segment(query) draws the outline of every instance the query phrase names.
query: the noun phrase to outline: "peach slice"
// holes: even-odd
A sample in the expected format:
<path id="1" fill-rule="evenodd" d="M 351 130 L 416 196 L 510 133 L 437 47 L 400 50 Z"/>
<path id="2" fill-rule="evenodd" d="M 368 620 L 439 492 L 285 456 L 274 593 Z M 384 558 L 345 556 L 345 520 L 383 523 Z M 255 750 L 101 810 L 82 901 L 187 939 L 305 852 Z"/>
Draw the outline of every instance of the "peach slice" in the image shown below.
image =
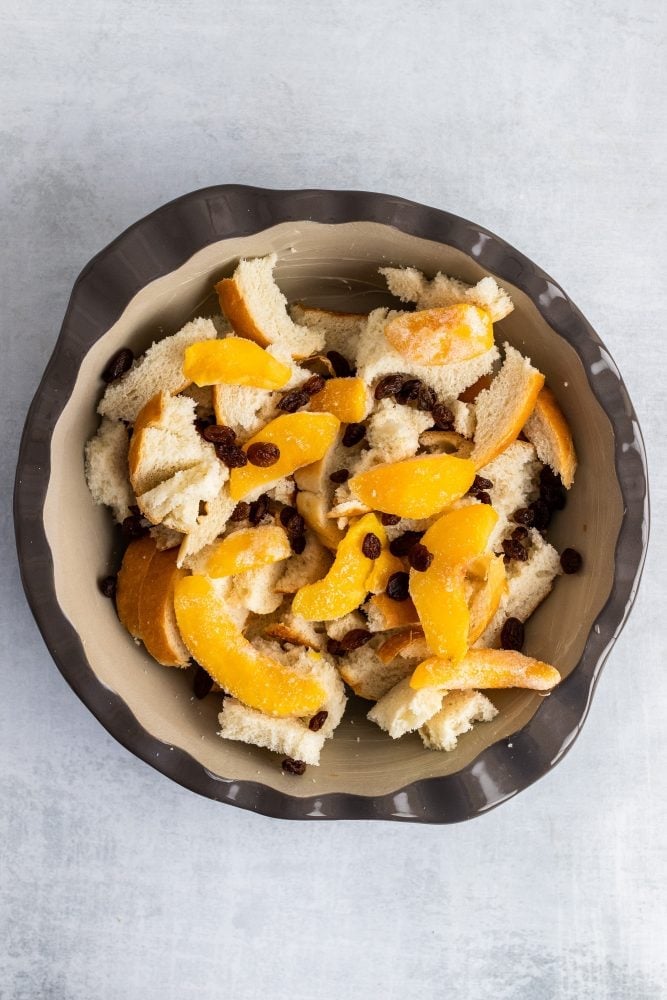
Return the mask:
<path id="1" fill-rule="evenodd" d="M 176 621 L 174 609 L 174 590 L 177 582 L 185 577 L 188 571 L 177 567 L 176 563 L 178 552 L 176 548 L 156 552 L 150 562 L 148 570 L 143 580 L 139 596 L 138 611 L 141 638 L 146 649 L 157 662 L 165 666 L 188 666 L 190 659 L 190 655 L 180 636 Z"/>
<path id="2" fill-rule="evenodd" d="M 286 533 L 283 528 L 277 525 L 261 525 L 256 527 L 239 529 L 215 544 L 200 572 L 212 578 L 221 578 L 241 573 L 288 558 L 291 554 L 291 548 Z"/>
<path id="3" fill-rule="evenodd" d="M 472 461 L 443 454 L 415 457 L 392 463 L 382 463 L 349 479 L 349 487 L 353 495 L 373 509 L 407 518 L 422 519 L 438 513 L 451 503 L 464 495 L 472 484 L 475 474 L 475 466 Z"/>
<path id="4" fill-rule="evenodd" d="M 259 651 L 247 640 L 229 615 L 224 601 L 217 590 L 215 582 L 201 575 L 192 575 L 178 581 L 175 590 L 175 610 L 179 628 L 184 642 L 192 655 L 224 690 L 248 706 L 270 715 L 280 717 L 292 716 L 297 717 L 313 715 L 326 702 L 326 691 L 315 675 L 297 673 Z M 314 667 L 317 662 L 317 654 L 312 654 Z"/>
<path id="5" fill-rule="evenodd" d="M 367 514 L 351 526 L 338 547 L 333 564 L 324 579 L 300 588 L 293 599 L 292 611 L 309 621 L 322 621 L 335 620 L 356 609 L 363 601 L 368 591 L 367 581 L 373 569 L 373 561 L 363 554 L 362 547 L 365 537 L 369 533 L 375 534 L 382 544 L 386 545 L 386 533 L 378 518 L 373 514 Z"/>
<path id="6" fill-rule="evenodd" d="M 392 599 L 385 593 L 379 593 L 371 598 L 366 606 L 368 614 L 369 626 L 372 632 L 377 632 L 409 626 L 420 626 L 419 617 L 413 602 L 409 599 L 399 602 Z"/>
<path id="7" fill-rule="evenodd" d="M 545 386 L 539 393 L 533 411 L 524 426 L 523 433 L 533 444 L 541 461 L 548 465 L 561 479 L 565 488 L 570 489 L 573 483 L 577 462 L 572 435 L 566 419 L 552 391 Z"/>
<path id="8" fill-rule="evenodd" d="M 395 573 L 404 571 L 405 567 L 400 559 L 392 554 L 387 548 L 383 548 L 379 557 L 375 560 L 370 574 L 367 581 L 367 592 L 376 595 L 383 593 L 386 590 L 389 579 Z"/>
<path id="9" fill-rule="evenodd" d="M 363 379 L 355 377 L 345 377 L 329 379 L 322 390 L 311 397 L 310 411 L 333 413 L 342 423 L 360 422 L 366 417 L 369 405 L 369 394 Z"/>
<path id="10" fill-rule="evenodd" d="M 259 442 L 275 444 L 279 448 L 280 456 L 277 462 L 267 468 L 249 464 L 243 467 L 231 469 L 230 478 L 230 496 L 237 502 L 243 499 L 250 493 L 293 473 L 298 469 L 319 460 L 333 443 L 341 423 L 333 414 L 321 413 L 297 412 L 280 416 L 271 421 L 246 442 L 244 446 L 245 451 L 253 444 Z"/>
<path id="11" fill-rule="evenodd" d="M 492 506 L 487 504 L 472 504 L 446 513 L 427 529 L 421 540 L 435 558 L 426 574 L 422 574 L 412 571 L 411 578 L 417 578 L 436 571 L 440 566 L 457 567 L 468 563 L 485 552 L 492 532 L 498 520 L 498 514 Z"/>
<path id="12" fill-rule="evenodd" d="M 557 668 L 515 651 L 496 649 L 476 649 L 469 652 L 457 665 L 437 657 L 430 657 L 417 666 L 410 680 L 410 686 L 416 690 L 433 685 L 451 690 L 522 688 L 543 691 L 549 690 L 559 683 L 561 678 Z"/>
<path id="13" fill-rule="evenodd" d="M 197 342 L 187 347 L 185 351 L 183 369 L 183 375 L 198 386 L 221 384 L 248 386 L 262 389 L 273 390 L 282 388 L 291 378 L 291 369 L 277 360 L 265 350 L 250 340 L 234 336 L 223 339 L 216 339 Z"/>
<path id="14" fill-rule="evenodd" d="M 130 634 L 135 638 L 141 638 L 141 631 L 139 613 L 139 598 L 142 585 L 147 573 L 152 559 L 157 551 L 156 543 L 151 536 L 146 536 L 130 542 L 124 554 L 121 567 L 117 575 L 116 606 L 119 619 Z"/>
<path id="15" fill-rule="evenodd" d="M 471 646 L 482 634 L 494 616 L 507 586 L 505 566 L 502 556 L 493 556 L 490 560 L 486 578 L 481 585 L 476 586 L 469 602 L 470 618 L 468 642 Z"/>
<path id="16" fill-rule="evenodd" d="M 398 314 L 387 323 L 384 329 L 385 338 L 402 356 L 414 363 L 424 365 L 443 365 L 466 361 L 486 352 L 493 346 L 493 324 L 487 311 L 471 304 L 459 303 L 454 305 Z"/>
<path id="17" fill-rule="evenodd" d="M 376 651 L 377 655 L 382 662 L 386 664 L 390 663 L 396 656 L 401 655 L 407 658 L 411 656 L 412 650 L 422 649 L 424 645 L 424 634 L 421 628 L 417 627 L 408 629 L 396 633 L 379 646 Z"/>

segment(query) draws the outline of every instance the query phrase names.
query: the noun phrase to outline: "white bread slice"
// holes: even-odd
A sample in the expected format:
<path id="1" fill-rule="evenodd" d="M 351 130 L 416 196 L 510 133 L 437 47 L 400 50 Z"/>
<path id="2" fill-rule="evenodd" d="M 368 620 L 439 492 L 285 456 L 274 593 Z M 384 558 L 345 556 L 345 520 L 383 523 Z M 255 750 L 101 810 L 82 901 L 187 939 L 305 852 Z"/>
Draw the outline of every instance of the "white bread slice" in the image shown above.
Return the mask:
<path id="1" fill-rule="evenodd" d="M 220 281 L 215 287 L 218 294 L 221 308 L 238 335 L 248 337 L 264 347 L 278 342 L 289 350 L 292 357 L 304 357 L 322 350 L 325 338 L 321 332 L 294 323 L 287 311 L 287 301 L 274 280 L 273 272 L 278 256 L 273 253 L 261 258 L 241 259 L 232 278 Z"/>
<path id="2" fill-rule="evenodd" d="M 531 544 L 527 561 L 523 562 L 513 561 L 507 566 L 507 590 L 501 599 L 498 611 L 485 631 L 473 645 L 477 648 L 498 648 L 501 628 L 510 616 L 525 622 L 550 592 L 557 576 L 562 572 L 558 552 L 534 529 L 529 529 Z"/>
<path id="3" fill-rule="evenodd" d="M 384 334 L 385 324 L 397 313 L 378 308 L 369 315 L 368 323 L 360 334 L 357 356 L 357 373 L 372 387 L 382 376 L 392 373 L 403 373 L 419 378 L 436 392 L 439 401 L 448 403 L 454 400 L 481 376 L 491 371 L 500 353 L 495 345 L 483 354 L 469 360 L 446 365 L 430 366 L 416 364 L 405 358 L 390 345 Z"/>
<path id="4" fill-rule="evenodd" d="M 178 564 L 192 569 L 194 557 L 206 546 L 212 543 L 224 530 L 236 504 L 228 494 L 228 488 L 226 483 L 216 497 L 205 504 L 205 512 L 198 517 L 196 524 L 186 535 L 181 544 L 178 559 Z"/>
<path id="5" fill-rule="evenodd" d="M 366 437 L 372 451 L 377 452 L 377 462 L 390 462 L 399 461 L 414 456 L 419 448 L 419 437 L 424 431 L 433 426 L 433 418 L 430 412 L 419 411 L 396 403 L 389 399 L 383 399 L 377 405 L 375 410 L 368 420 Z"/>
<path id="6" fill-rule="evenodd" d="M 457 399 L 447 404 L 454 417 L 453 430 L 467 439 L 473 439 L 476 426 L 476 415 L 475 408 L 473 404 L 463 402 Z"/>
<path id="7" fill-rule="evenodd" d="M 479 474 L 493 483 L 493 487 L 487 491 L 493 506 L 498 514 L 498 521 L 490 536 L 489 545 L 493 550 L 500 551 L 500 543 L 517 525 L 510 520 L 512 515 L 517 509 L 525 507 L 537 496 L 540 466 L 533 445 L 517 439 L 508 448 L 480 470 Z"/>
<path id="8" fill-rule="evenodd" d="M 319 580 L 325 576 L 332 563 L 332 555 L 319 541 L 312 531 L 306 531 L 306 546 L 302 553 L 293 555 L 286 563 L 283 571 L 275 585 L 276 592 L 283 594 L 295 594 L 301 587 Z"/>
<path id="9" fill-rule="evenodd" d="M 402 301 L 415 303 L 418 309 L 427 309 L 441 307 L 466 302 L 486 309 L 494 323 L 500 321 L 512 311 L 514 307 L 509 295 L 491 276 L 487 276 L 474 285 L 470 285 L 462 281 L 439 273 L 430 281 L 421 272 L 414 268 L 395 268 L 387 267 L 378 269 L 385 278 L 390 291 Z"/>
<path id="10" fill-rule="evenodd" d="M 194 342 L 216 338 L 216 328 L 210 319 L 197 318 L 185 326 L 177 333 L 154 343 L 123 377 L 111 383 L 107 388 L 98 406 L 98 411 L 102 416 L 134 422 L 140 411 L 151 398 L 161 391 L 171 394 L 179 392 L 188 386 L 189 380 L 184 377 L 182 367 L 185 348 Z"/>
<path id="11" fill-rule="evenodd" d="M 155 542 L 158 551 L 163 551 L 178 547 L 183 543 L 183 534 L 173 529 L 167 527 L 161 524 L 151 526 L 149 533 Z"/>
<path id="12" fill-rule="evenodd" d="M 208 460 L 179 471 L 150 490 L 140 495 L 137 499 L 138 504 L 146 517 L 154 524 L 160 524 L 179 532 L 188 533 L 196 529 L 198 523 L 200 504 L 214 500 L 221 492 L 225 478 L 222 463 Z"/>
<path id="13" fill-rule="evenodd" d="M 261 566 L 237 575 L 233 578 L 232 591 L 232 600 L 249 611 L 261 615 L 269 614 L 275 611 L 283 601 L 283 594 L 275 590 L 278 579 L 283 575 L 288 559 L 279 561 Z"/>
<path id="14" fill-rule="evenodd" d="M 489 388 L 481 391 L 475 402 L 476 422 L 474 447 L 471 456 L 478 468 L 486 465 L 516 439 L 533 409 L 538 395 L 544 383 L 544 375 L 531 365 L 531 361 L 506 342 L 504 346 L 505 356 L 502 367 Z"/>
<path id="15" fill-rule="evenodd" d="M 434 687 L 426 687 L 417 691 L 410 687 L 410 678 L 406 677 L 381 698 L 369 712 L 367 717 L 390 735 L 392 739 L 396 739 L 421 727 L 440 710 L 447 691 Z"/>
<path id="16" fill-rule="evenodd" d="M 471 730 L 475 722 L 490 722 L 499 712 L 488 698 L 480 692 L 472 690 L 470 691 L 452 691 L 445 697 L 441 709 L 420 728 L 419 732 L 425 747 L 435 750 L 451 751 L 456 747 L 459 736 Z"/>
<path id="17" fill-rule="evenodd" d="M 373 701 L 378 701 L 400 682 L 411 675 L 418 660 L 408 660 L 399 656 L 385 664 L 378 656 L 376 651 L 369 643 L 343 656 L 338 662 L 338 669 L 343 679 L 358 697 Z"/>
<path id="18" fill-rule="evenodd" d="M 307 647 L 319 651 L 322 646 L 322 637 L 315 629 L 312 623 L 307 621 L 302 617 L 290 611 L 281 616 L 281 620 L 269 624 L 264 630 L 264 636 L 282 643 Z"/>
<path id="19" fill-rule="evenodd" d="M 330 620 L 325 623 L 325 630 L 327 635 L 331 638 L 339 640 L 343 638 L 347 633 L 355 629 L 366 629 L 366 622 L 363 616 L 357 611 L 353 611 L 335 620 Z"/>
<path id="20" fill-rule="evenodd" d="M 270 490 L 266 491 L 269 498 L 279 503 L 290 506 L 294 504 L 296 497 L 296 489 L 293 477 L 289 476 L 278 481 Z"/>
<path id="21" fill-rule="evenodd" d="M 577 462 L 571 431 L 564 415 L 552 391 L 545 386 L 541 391 L 537 399 L 534 410 L 525 425 L 523 431 L 528 440 L 532 441 L 541 460 L 553 470 L 561 479 L 565 488 L 570 489 L 573 483 Z"/>
<path id="22" fill-rule="evenodd" d="M 95 503 L 105 505 L 111 508 L 116 521 L 120 523 L 130 515 L 129 507 L 135 504 L 135 497 L 128 478 L 128 454 L 129 444 L 128 431 L 124 423 L 104 417 L 95 436 L 88 441 L 85 447 L 85 472 L 87 484 Z"/>
<path id="23" fill-rule="evenodd" d="M 325 350 L 333 350 L 341 354 L 349 362 L 353 362 L 356 357 L 358 340 L 360 334 L 368 319 L 368 314 L 340 312 L 306 306 L 300 303 L 296 303 L 290 307 L 290 313 L 292 318 L 296 323 L 316 331 L 323 335 L 325 343 Z"/>

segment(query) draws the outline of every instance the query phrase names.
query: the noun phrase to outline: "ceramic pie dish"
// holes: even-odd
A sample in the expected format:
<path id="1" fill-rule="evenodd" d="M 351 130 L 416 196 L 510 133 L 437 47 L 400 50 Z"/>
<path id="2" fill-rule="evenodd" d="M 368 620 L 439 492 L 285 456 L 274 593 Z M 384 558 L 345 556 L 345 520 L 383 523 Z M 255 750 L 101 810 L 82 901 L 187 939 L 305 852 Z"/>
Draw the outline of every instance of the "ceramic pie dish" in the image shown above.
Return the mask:
<path id="1" fill-rule="evenodd" d="M 648 541 L 648 499 L 645 455 L 638 422 L 620 375 L 602 342 L 562 289 L 531 261 L 490 232 L 453 215 L 392 196 L 340 191 L 274 191 L 238 186 L 219 186 L 188 194 L 133 225 L 87 265 L 75 283 L 59 339 L 28 414 L 20 450 L 15 489 L 15 526 L 23 584 L 36 621 L 60 672 L 96 717 L 119 742 L 170 778 L 200 794 L 265 814 L 282 818 L 393 819 L 443 823 L 467 820 L 510 798 L 549 771 L 569 749 L 584 722 L 598 676 L 633 604 Z M 556 519 L 549 535 L 559 549 L 572 545 L 584 554 L 586 571 L 555 589 L 526 625 L 529 653 L 557 665 L 565 679 L 548 698 L 529 691 L 497 692 L 498 718 L 466 734 L 450 754 L 425 751 L 416 733 L 395 743 L 365 719 L 368 704 L 353 699 L 335 740 L 329 742 L 319 765 L 301 778 L 283 774 L 270 754 L 254 747 L 220 740 L 216 735 L 217 701 L 193 701 L 188 672 L 163 669 L 130 639 L 96 585 L 118 558 L 118 540 L 107 512 L 93 503 L 84 481 L 83 446 L 96 428 L 101 371 L 109 357 L 125 345 L 139 352 L 192 317 L 213 308 L 210 292 L 215 281 L 231 273 L 240 256 L 279 254 L 275 277 L 290 301 L 361 312 L 394 303 L 376 269 L 382 265 L 413 265 L 430 275 L 440 270 L 472 283 L 490 272 L 511 293 L 516 310 L 501 323 L 503 337 L 525 352 L 545 374 L 573 429 L 580 465 L 567 507 Z"/>

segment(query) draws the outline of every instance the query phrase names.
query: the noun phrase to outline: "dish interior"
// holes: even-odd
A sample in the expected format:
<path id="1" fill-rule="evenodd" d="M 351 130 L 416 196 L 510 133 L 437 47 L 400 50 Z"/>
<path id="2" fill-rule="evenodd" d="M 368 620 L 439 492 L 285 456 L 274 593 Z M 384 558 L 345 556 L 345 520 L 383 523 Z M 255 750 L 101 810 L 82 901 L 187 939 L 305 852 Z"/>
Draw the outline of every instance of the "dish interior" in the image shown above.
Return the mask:
<path id="1" fill-rule="evenodd" d="M 366 312 L 380 305 L 396 305 L 376 269 L 385 264 L 414 266 L 431 275 L 439 270 L 473 283 L 488 273 L 461 251 L 374 223 L 321 224 L 305 222 L 283 224 L 251 236 L 226 240 L 206 247 L 173 272 L 149 284 L 133 298 L 118 321 L 86 354 L 73 391 L 54 430 L 51 446 L 51 473 L 44 511 L 46 533 L 53 556 L 56 591 L 60 605 L 79 634 L 88 662 L 100 681 L 124 700 L 142 726 L 166 747 L 180 747 L 199 761 L 213 777 L 260 782 L 300 797 L 342 791 L 371 796 L 388 794 L 418 779 L 451 774 L 468 764 L 487 746 L 514 733 L 529 721 L 541 703 L 541 695 L 522 691 L 493 692 L 490 696 L 501 712 L 493 722 L 474 727 L 450 753 L 425 751 L 417 733 L 395 742 L 364 718 L 371 704 L 352 698 L 335 738 L 327 742 L 319 767 L 309 767 L 302 779 L 283 774 L 275 754 L 216 737 L 219 697 L 210 696 L 201 702 L 192 698 L 192 672 L 161 667 L 132 640 L 118 621 L 112 603 L 100 594 L 96 581 L 117 567 L 120 552 L 110 513 L 92 502 L 84 477 L 82 450 L 99 423 L 95 410 L 103 388 L 99 375 L 111 355 L 125 345 L 140 353 L 154 341 L 179 329 L 190 317 L 219 311 L 210 291 L 215 281 L 231 274 L 239 257 L 278 252 L 276 279 L 289 300 L 335 309 Z M 501 277 L 515 304 L 515 311 L 495 327 L 497 342 L 508 341 L 525 352 L 544 373 L 573 430 L 580 465 L 565 510 L 556 515 L 548 537 L 559 550 L 572 545 L 584 555 L 584 570 L 576 576 L 558 579 L 553 592 L 527 623 L 525 652 L 554 664 L 565 677 L 574 669 L 612 587 L 615 546 L 622 518 L 622 501 L 614 469 L 613 434 L 610 422 L 590 390 L 584 368 L 576 352 L 551 329 L 528 297 Z"/>

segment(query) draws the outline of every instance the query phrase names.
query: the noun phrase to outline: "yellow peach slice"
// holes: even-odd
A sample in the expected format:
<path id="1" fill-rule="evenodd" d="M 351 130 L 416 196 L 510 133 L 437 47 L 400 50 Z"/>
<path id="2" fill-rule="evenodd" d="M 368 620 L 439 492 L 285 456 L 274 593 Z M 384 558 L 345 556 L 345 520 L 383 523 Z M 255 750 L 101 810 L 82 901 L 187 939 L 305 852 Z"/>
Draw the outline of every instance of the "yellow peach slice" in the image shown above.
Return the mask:
<path id="1" fill-rule="evenodd" d="M 288 558 L 291 554 L 291 548 L 286 533 L 283 528 L 277 525 L 263 525 L 255 527 L 239 529 L 215 544 L 201 569 L 202 573 L 212 578 L 220 578 L 241 573 Z"/>
<path id="2" fill-rule="evenodd" d="M 230 471 L 230 494 L 232 499 L 238 502 L 252 492 L 293 473 L 298 469 L 319 460 L 334 442 L 341 422 L 333 414 L 321 413 L 297 412 L 280 416 L 271 421 L 246 442 L 244 448 L 245 452 L 252 444 L 260 442 L 276 444 L 280 453 L 279 460 L 267 468 L 250 464 Z"/>
<path id="3" fill-rule="evenodd" d="M 373 568 L 373 561 L 363 554 L 362 547 L 366 535 L 371 532 L 377 536 L 382 544 L 386 544 L 386 533 L 378 518 L 373 514 L 367 514 L 351 526 L 338 547 L 333 565 L 323 579 L 300 588 L 293 599 L 292 611 L 310 621 L 322 621 L 335 620 L 356 609 L 363 601 L 368 591 L 367 582 Z"/>
<path id="4" fill-rule="evenodd" d="M 498 521 L 498 514 L 490 504 L 473 504 L 445 513 L 427 529 L 421 541 L 434 556 L 434 560 L 426 574 L 422 574 L 412 571 L 411 577 L 418 578 L 437 571 L 439 567 L 462 566 L 485 552 L 492 531 Z"/>
<path id="5" fill-rule="evenodd" d="M 387 548 L 383 548 L 381 554 L 374 562 L 373 567 L 367 581 L 367 592 L 375 595 L 383 593 L 386 589 L 389 580 L 392 575 L 398 572 L 404 571 L 405 567 L 400 559 L 392 554 Z"/>
<path id="6" fill-rule="evenodd" d="M 522 688 L 543 691 L 552 689 L 561 679 L 558 670 L 552 666 L 515 651 L 491 649 L 471 650 L 457 665 L 437 657 L 431 657 L 422 662 L 415 670 L 410 680 L 410 686 L 416 690 L 433 685 L 451 690 Z"/>
<path id="7" fill-rule="evenodd" d="M 190 661 L 190 656 L 181 639 L 177 625 L 174 610 L 174 590 L 177 582 L 186 576 L 188 571 L 176 565 L 178 549 L 170 549 L 155 552 L 141 586 L 138 608 L 140 633 L 145 648 L 156 661 L 165 666 L 187 666 Z"/>
<path id="8" fill-rule="evenodd" d="M 201 575 L 192 575 L 178 581 L 175 590 L 175 611 L 181 635 L 191 654 L 224 690 L 248 706 L 270 715 L 280 717 L 292 716 L 297 717 L 313 715 L 326 702 L 326 692 L 315 676 L 296 672 L 257 650 L 244 636 L 229 615 L 224 602 L 216 588 L 215 582 Z M 313 665 L 318 661 L 313 653 Z"/>
<path id="9" fill-rule="evenodd" d="M 419 617 L 413 601 L 409 599 L 398 602 L 392 599 L 385 593 L 380 593 L 373 596 L 368 603 L 369 623 L 373 631 L 381 631 L 408 626 L 420 626 Z"/>
<path id="10" fill-rule="evenodd" d="M 411 313 L 402 313 L 392 318 L 386 325 L 384 331 L 386 339 L 402 356 L 417 364 L 426 365 L 443 365 L 466 361 L 486 352 L 493 346 L 493 324 L 487 311 L 471 304 L 460 303 L 449 306 L 416 311 Z"/>
<path id="11" fill-rule="evenodd" d="M 496 613 L 503 594 L 507 587 L 505 566 L 502 556 L 493 556 L 490 561 L 486 578 L 482 583 L 474 588 L 472 596 L 469 602 L 470 617 L 468 642 L 471 646 L 482 634 Z"/>
<path id="12" fill-rule="evenodd" d="M 310 411 L 333 413 L 342 423 L 360 422 L 366 417 L 369 406 L 369 394 L 363 379 L 355 377 L 345 377 L 329 379 L 322 390 L 311 397 Z"/>
<path id="13" fill-rule="evenodd" d="M 121 567 L 117 577 L 116 600 L 116 607 L 119 619 L 130 634 L 136 638 L 141 638 L 141 631 L 139 613 L 139 598 L 143 582 L 150 567 L 150 563 L 157 551 L 156 543 L 150 535 L 130 542 L 124 554 Z"/>
<path id="14" fill-rule="evenodd" d="M 419 519 L 434 515 L 465 494 L 474 481 L 475 467 L 472 461 L 443 454 L 416 457 L 393 463 L 382 463 L 349 479 L 349 487 L 353 495 L 373 509 L 407 518 Z"/>
<path id="15" fill-rule="evenodd" d="M 252 341 L 238 337 L 228 337 L 224 339 L 209 340 L 193 343 L 185 349 L 183 375 L 198 386 L 221 384 L 248 386 L 270 390 L 281 389 L 291 378 L 291 369 L 277 360 L 265 350 Z"/>

